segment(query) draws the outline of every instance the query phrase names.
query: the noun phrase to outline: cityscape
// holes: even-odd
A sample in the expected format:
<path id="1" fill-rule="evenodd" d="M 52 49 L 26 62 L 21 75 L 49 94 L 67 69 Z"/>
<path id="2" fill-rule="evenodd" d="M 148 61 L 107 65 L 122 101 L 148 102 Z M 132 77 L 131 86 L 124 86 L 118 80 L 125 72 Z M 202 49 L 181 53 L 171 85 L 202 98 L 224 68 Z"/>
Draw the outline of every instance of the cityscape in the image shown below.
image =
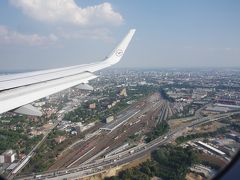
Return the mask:
<path id="1" fill-rule="evenodd" d="M 237 152 L 240 146 L 240 68 L 198 68 L 133 69 L 113 68 L 97 72 L 97 79 L 89 81 L 92 89 L 76 86 L 71 88 L 31 103 L 44 113 L 41 117 L 23 115 L 11 112 L 0 114 L 0 174 L 8 179 L 104 179 L 108 180 L 115 179 L 206 179 L 213 177 L 229 163 Z"/>

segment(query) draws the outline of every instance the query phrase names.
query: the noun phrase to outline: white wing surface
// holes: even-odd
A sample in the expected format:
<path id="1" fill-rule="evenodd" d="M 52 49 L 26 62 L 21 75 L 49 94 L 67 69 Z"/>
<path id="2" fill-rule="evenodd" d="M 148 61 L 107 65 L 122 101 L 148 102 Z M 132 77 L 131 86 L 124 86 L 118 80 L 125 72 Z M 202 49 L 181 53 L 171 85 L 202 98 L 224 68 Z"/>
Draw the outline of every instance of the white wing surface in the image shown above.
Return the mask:
<path id="1" fill-rule="evenodd" d="M 89 80 L 96 78 L 96 75 L 93 74 L 94 72 L 110 66 L 119 62 L 123 55 L 135 32 L 135 29 L 131 29 L 122 41 L 112 52 L 105 60 L 93 63 L 62 68 L 31 72 L 26 73 L 22 73 L 10 75 L 4 75 L 0 76 L 0 114 L 8 111 L 13 110 L 19 113 L 27 114 L 32 115 L 41 115 L 41 113 L 37 111 L 34 112 L 32 107 L 29 108 L 29 103 L 74 86 L 84 83 L 88 83 Z"/>

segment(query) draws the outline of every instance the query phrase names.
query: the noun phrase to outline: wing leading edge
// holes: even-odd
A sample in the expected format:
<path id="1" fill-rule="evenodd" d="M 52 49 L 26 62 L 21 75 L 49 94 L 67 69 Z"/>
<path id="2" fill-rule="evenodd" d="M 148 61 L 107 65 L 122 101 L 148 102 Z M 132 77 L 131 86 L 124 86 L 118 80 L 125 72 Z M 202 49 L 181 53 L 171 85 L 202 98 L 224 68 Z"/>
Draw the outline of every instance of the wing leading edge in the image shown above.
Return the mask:
<path id="1" fill-rule="evenodd" d="M 19 108 L 27 105 L 32 102 L 50 95 L 80 84 L 88 83 L 88 81 L 97 77 L 92 73 L 94 72 L 110 66 L 120 61 L 132 38 L 135 32 L 135 29 L 131 29 L 122 41 L 110 54 L 105 60 L 93 63 L 62 68 L 47 70 L 24 73 L 17 74 L 11 75 L 6 75 L 0 76 L 0 114 L 11 110 L 15 110 L 18 112 L 25 108 Z"/>

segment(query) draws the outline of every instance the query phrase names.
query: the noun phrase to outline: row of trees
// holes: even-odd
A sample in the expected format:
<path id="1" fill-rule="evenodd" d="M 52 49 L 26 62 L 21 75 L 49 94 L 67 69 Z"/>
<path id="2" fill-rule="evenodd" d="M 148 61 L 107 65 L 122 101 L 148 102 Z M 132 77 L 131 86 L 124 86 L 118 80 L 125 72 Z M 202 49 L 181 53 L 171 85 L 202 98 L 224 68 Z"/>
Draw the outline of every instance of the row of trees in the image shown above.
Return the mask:
<path id="1" fill-rule="evenodd" d="M 129 169 L 126 170 L 119 173 L 119 176 L 109 177 L 111 178 L 104 178 L 107 180 L 133 179 L 134 180 L 146 180 L 150 179 L 155 176 L 160 177 L 164 179 L 169 179 L 178 180 L 185 179 L 186 174 L 188 171 L 189 167 L 190 167 L 198 161 L 196 154 L 189 148 L 185 148 L 173 146 L 166 146 L 160 148 L 151 154 L 153 160 L 149 160 L 141 164 L 137 167 Z"/>
<path id="2" fill-rule="evenodd" d="M 237 132 L 240 132 L 240 124 L 236 123 L 232 123 L 229 125 L 230 129 L 231 129 Z"/>
<path id="3" fill-rule="evenodd" d="M 177 138 L 176 139 L 176 143 L 179 144 L 184 143 L 182 142 L 187 142 L 187 141 L 199 138 L 203 138 L 214 137 L 218 135 L 220 135 L 226 133 L 227 131 L 225 127 L 221 127 L 223 128 L 220 128 L 213 132 L 200 133 L 192 134 L 185 136 L 181 136 Z"/>
<path id="4" fill-rule="evenodd" d="M 174 102 L 175 100 L 175 99 L 169 96 L 164 89 L 165 88 L 160 88 L 159 92 L 160 92 L 162 98 L 170 102 Z"/>
<path id="5" fill-rule="evenodd" d="M 169 130 L 169 126 L 167 122 L 165 121 L 163 121 L 158 124 L 157 125 L 153 130 L 146 135 L 146 142 L 149 142 L 159 137 L 160 136 L 164 135 Z"/>

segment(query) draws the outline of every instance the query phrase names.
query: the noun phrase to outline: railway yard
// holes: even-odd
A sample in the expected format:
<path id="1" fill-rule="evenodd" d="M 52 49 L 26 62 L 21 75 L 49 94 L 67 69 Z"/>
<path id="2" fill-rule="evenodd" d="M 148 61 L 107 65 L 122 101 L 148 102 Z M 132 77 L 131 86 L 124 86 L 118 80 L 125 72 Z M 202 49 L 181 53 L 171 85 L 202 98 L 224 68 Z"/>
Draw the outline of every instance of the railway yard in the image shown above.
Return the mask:
<path id="1" fill-rule="evenodd" d="M 188 118 L 181 124 L 172 128 L 162 136 L 156 138 L 148 143 L 145 142 L 146 134 L 151 131 L 160 123 L 167 120 L 171 116 L 172 112 L 169 102 L 161 98 L 160 93 L 154 93 L 137 102 L 133 103 L 132 105 L 125 109 L 117 115 L 115 120 L 108 124 L 99 125 L 98 129 L 94 128 L 88 132 L 84 139 L 80 140 L 64 150 L 57 158 L 55 162 L 51 166 L 48 171 L 40 173 L 35 173 L 20 175 L 14 178 L 19 179 L 76 179 L 90 176 L 104 172 L 112 168 L 129 163 L 150 153 L 158 148 L 159 146 L 167 144 L 174 141 L 178 137 L 185 133 L 190 128 L 194 128 L 202 125 L 220 120 L 239 113 L 240 112 L 234 112 L 221 114 L 209 117 L 202 117 L 197 114 L 194 118 Z M 223 161 L 227 161 L 222 157 L 220 157 Z"/>
<path id="2" fill-rule="evenodd" d="M 50 168 L 50 170 L 74 167 L 81 164 L 90 158 L 96 155 L 103 156 L 106 154 L 119 147 L 128 141 L 130 136 L 136 134 L 144 134 L 152 129 L 156 124 L 155 117 L 159 117 L 159 113 L 163 106 L 166 106 L 165 101 L 160 98 L 159 94 L 154 94 L 141 101 L 134 104 L 120 113 L 117 117 L 116 120 L 109 124 L 104 125 L 98 130 L 92 133 L 86 140 L 79 143 L 67 151 L 64 152 Z M 128 146 L 133 146 L 132 144 Z"/>
<path id="3" fill-rule="evenodd" d="M 98 129 L 92 128 L 85 137 L 64 150 L 57 158 L 56 160 L 49 169 L 49 172 L 53 172 L 60 171 L 67 168 L 72 168 L 88 164 L 100 158 L 112 157 L 112 155 L 118 154 L 118 151 L 122 152 L 122 151 L 137 147 L 144 142 L 144 134 L 149 132 L 160 122 L 167 119 L 168 115 L 170 115 L 171 111 L 170 107 L 166 100 L 162 99 L 159 93 L 154 93 L 135 103 L 130 106 L 119 113 L 114 121 L 108 124 L 97 124 Z M 141 137 L 139 138 L 134 138 L 135 137 Z"/>

